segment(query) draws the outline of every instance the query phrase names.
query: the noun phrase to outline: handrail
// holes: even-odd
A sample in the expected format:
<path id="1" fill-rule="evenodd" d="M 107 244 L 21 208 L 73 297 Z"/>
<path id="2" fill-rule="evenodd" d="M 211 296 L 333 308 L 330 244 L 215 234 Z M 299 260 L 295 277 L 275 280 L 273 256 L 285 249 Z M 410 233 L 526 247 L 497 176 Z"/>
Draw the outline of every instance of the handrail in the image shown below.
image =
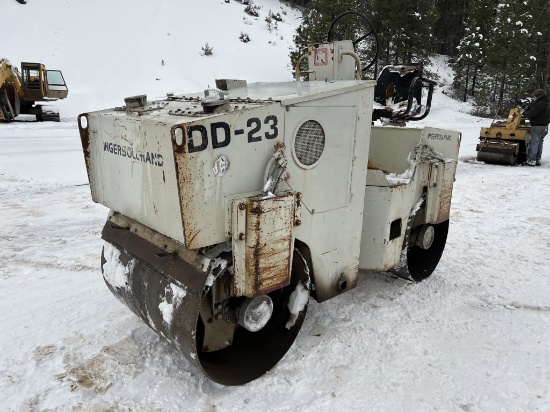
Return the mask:
<path id="1" fill-rule="evenodd" d="M 295 68 L 295 80 L 297 81 L 301 81 L 301 76 L 300 65 L 303 59 L 307 57 L 308 55 L 306 54 L 304 55 L 302 55 L 297 61 Z"/>
<path id="2" fill-rule="evenodd" d="M 356 63 L 356 80 L 361 80 L 362 76 L 362 71 L 361 64 L 360 60 L 358 56 L 355 52 L 347 50 L 340 52 L 340 56 L 347 55 L 351 56 L 355 59 Z"/>
<path id="3" fill-rule="evenodd" d="M 407 108 L 403 111 L 396 114 L 395 119 L 399 119 L 416 121 L 424 119 L 429 113 L 431 108 L 431 104 L 434 87 L 437 82 L 421 77 L 416 77 L 411 83 L 409 90 L 409 94 Z M 414 98 L 414 90 L 418 81 L 422 82 L 421 83 L 421 87 L 423 87 L 427 84 L 429 89 L 426 104 L 426 109 L 422 115 L 418 116 L 409 116 L 409 113 L 412 107 L 412 103 Z"/>
<path id="4" fill-rule="evenodd" d="M 356 80 L 361 80 L 362 76 L 362 72 L 361 63 L 359 56 L 354 52 L 349 50 L 345 50 L 340 53 L 341 56 L 348 55 L 354 58 L 356 63 Z M 301 77 L 302 73 L 313 73 L 316 71 L 311 71 L 303 72 L 300 70 L 300 66 L 304 58 L 305 58 L 309 55 L 305 54 L 300 57 L 297 61 L 295 67 L 295 81 L 301 81 Z"/>

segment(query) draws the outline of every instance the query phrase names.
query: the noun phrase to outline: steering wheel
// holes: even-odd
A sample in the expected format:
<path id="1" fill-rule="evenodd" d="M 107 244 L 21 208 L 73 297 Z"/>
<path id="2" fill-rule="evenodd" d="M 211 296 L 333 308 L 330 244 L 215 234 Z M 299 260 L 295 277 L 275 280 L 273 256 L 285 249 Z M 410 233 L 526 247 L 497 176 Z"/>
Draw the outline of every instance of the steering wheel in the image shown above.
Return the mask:
<path id="1" fill-rule="evenodd" d="M 375 56 L 365 66 L 361 67 L 363 73 L 370 68 L 377 62 L 379 49 L 379 43 L 378 36 L 372 24 L 364 14 L 354 11 L 349 11 L 341 14 L 334 18 L 328 30 L 327 39 L 328 42 L 342 40 L 345 38 L 335 30 L 335 27 L 339 21 L 348 16 L 357 16 L 363 23 L 365 28 L 368 28 L 368 32 L 358 37 L 352 41 L 354 49 L 358 43 L 372 36 L 374 41 Z"/>

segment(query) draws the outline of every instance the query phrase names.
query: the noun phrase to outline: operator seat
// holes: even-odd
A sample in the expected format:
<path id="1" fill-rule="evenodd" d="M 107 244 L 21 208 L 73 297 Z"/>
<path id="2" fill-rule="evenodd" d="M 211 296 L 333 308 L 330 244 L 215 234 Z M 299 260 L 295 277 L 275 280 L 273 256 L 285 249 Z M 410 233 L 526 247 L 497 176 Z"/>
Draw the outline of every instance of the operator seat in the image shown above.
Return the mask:
<path id="1" fill-rule="evenodd" d="M 417 63 L 410 63 L 406 65 L 389 65 L 384 67 L 380 73 L 375 87 L 374 96 L 375 105 L 373 113 L 373 120 L 384 118 L 395 120 L 419 120 L 427 115 L 431 102 L 431 96 L 435 82 L 423 78 L 423 62 Z M 421 114 L 423 108 L 422 103 L 422 91 L 423 87 L 429 87 L 427 103 L 424 107 L 425 112 Z"/>

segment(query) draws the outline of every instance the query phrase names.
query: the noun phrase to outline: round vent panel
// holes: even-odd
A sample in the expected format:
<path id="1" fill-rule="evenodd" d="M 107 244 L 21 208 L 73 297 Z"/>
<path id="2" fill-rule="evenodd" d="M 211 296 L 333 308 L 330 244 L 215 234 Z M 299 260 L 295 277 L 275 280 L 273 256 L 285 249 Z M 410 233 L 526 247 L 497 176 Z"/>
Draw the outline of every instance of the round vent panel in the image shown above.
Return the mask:
<path id="1" fill-rule="evenodd" d="M 310 166 L 317 162 L 321 156 L 323 152 L 325 144 L 325 133 L 320 123 L 314 120 L 308 120 L 299 127 L 294 140 L 294 153 L 298 161 L 305 166 Z"/>

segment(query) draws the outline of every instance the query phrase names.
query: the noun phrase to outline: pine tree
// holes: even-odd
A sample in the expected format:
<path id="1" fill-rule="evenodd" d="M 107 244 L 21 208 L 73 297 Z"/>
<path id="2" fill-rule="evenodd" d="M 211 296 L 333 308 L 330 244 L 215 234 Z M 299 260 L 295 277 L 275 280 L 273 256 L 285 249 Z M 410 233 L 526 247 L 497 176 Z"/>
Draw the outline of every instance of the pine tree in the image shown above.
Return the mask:
<path id="1" fill-rule="evenodd" d="M 429 53 L 437 47 L 437 39 L 434 35 L 433 23 L 438 19 L 435 4 L 436 0 L 342 0 L 335 2 L 328 0 L 312 0 L 309 5 L 309 9 L 303 13 L 303 22 L 297 30 L 295 41 L 296 47 L 291 54 L 291 60 L 293 65 L 304 52 L 309 44 L 326 40 L 327 31 L 334 17 L 346 11 L 358 11 L 364 14 L 371 22 L 378 34 L 379 42 L 379 67 L 389 64 L 404 64 L 421 61 L 425 64 L 429 63 Z M 338 31 L 345 39 L 355 39 L 367 33 L 369 29 L 360 19 L 346 19 L 344 24 L 339 25 Z M 371 41 L 366 41 L 356 45 L 356 50 L 363 61 L 372 61 L 374 48 Z M 367 77 L 376 77 L 374 71 Z"/>
<path id="2" fill-rule="evenodd" d="M 511 97 L 523 97 L 531 93 L 533 88 L 550 88 L 550 0 L 339 0 L 304 0 L 303 22 L 298 29 L 295 38 L 296 46 L 291 55 L 293 64 L 305 53 L 309 44 L 326 41 L 327 31 L 333 18 L 345 11 L 356 10 L 366 15 L 373 25 L 379 37 L 379 69 L 385 65 L 424 61 L 426 64 L 431 53 L 447 53 L 452 59 L 456 75 L 453 83 L 455 96 L 463 100 L 473 99 L 480 114 L 491 114 L 500 106 L 508 106 Z M 360 22 L 346 21 L 345 25 L 338 28 L 344 38 L 355 39 L 365 32 L 364 27 Z M 372 55 L 372 44 L 358 44 L 356 50 L 364 62 Z"/>
<path id="3" fill-rule="evenodd" d="M 436 0 L 435 5 L 437 13 L 434 26 L 434 32 L 435 40 L 432 51 L 441 54 L 451 56 L 455 54 L 457 46 L 459 46 L 464 31 L 464 27 L 469 8 L 470 0 Z"/>
<path id="4" fill-rule="evenodd" d="M 429 62 L 429 53 L 434 50 L 437 42 L 434 32 L 433 24 L 437 18 L 437 13 L 434 0 L 370 0 L 363 3 L 362 9 L 369 17 L 377 30 L 380 41 L 380 65 L 395 64 L 401 64 L 420 61 Z"/>
<path id="5" fill-rule="evenodd" d="M 494 12 L 494 7 L 485 0 L 471 0 L 469 4 L 469 10 L 465 16 L 463 34 L 459 41 L 459 45 L 455 49 L 454 60 L 455 78 L 453 83 L 454 93 L 455 97 L 465 101 L 470 97 L 475 97 L 478 78 L 482 76 L 482 72 L 486 62 L 489 46 L 488 39 L 493 28 L 492 19 Z"/>
<path id="6" fill-rule="evenodd" d="M 530 81 L 528 74 L 532 64 L 530 58 L 533 43 L 530 28 L 532 24 L 532 15 L 528 7 L 528 2 L 500 0 L 496 6 L 494 24 L 490 37 L 487 58 L 487 68 L 486 73 L 492 81 L 486 82 L 484 97 L 489 99 L 488 103 L 493 109 L 503 106 L 508 106 L 510 97 L 518 97 L 528 92 Z"/>
<path id="7" fill-rule="evenodd" d="M 539 88 L 548 89 L 550 81 L 550 28 L 548 23 L 550 20 L 550 2 L 547 0 L 533 0 L 529 7 L 534 16 L 534 21 L 532 29 L 532 39 L 534 48 L 531 58 L 532 68 L 531 66 L 530 75 L 533 81 L 532 88 Z"/>

